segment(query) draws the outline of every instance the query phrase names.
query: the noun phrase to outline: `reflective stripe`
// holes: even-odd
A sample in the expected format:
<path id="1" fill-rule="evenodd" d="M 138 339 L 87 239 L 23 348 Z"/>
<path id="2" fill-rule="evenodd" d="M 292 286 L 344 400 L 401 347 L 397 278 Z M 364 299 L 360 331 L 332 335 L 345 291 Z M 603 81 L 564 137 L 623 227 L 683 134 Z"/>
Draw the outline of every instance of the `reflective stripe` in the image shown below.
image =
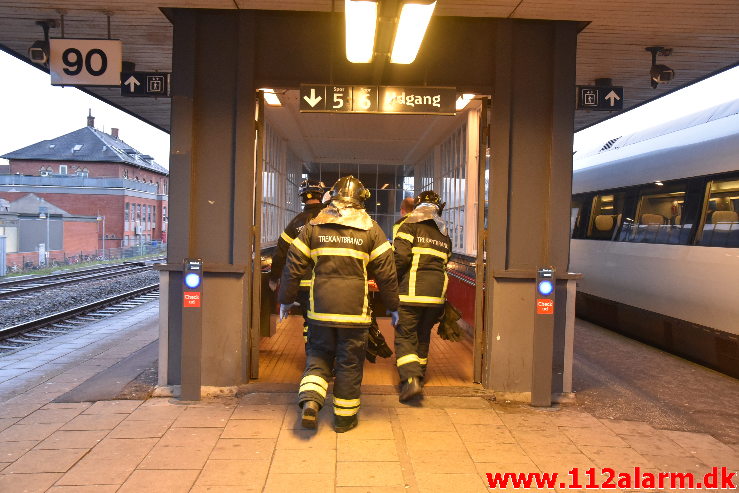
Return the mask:
<path id="1" fill-rule="evenodd" d="M 448 283 L 448 276 L 445 269 L 444 274 L 444 282 L 441 296 L 444 300 L 446 296 L 447 287 Z"/>
<path id="2" fill-rule="evenodd" d="M 412 257 L 412 261 L 409 276 L 408 292 L 408 296 L 415 296 L 416 281 L 418 266 L 420 259 L 420 255 L 414 253 Z"/>
<path id="3" fill-rule="evenodd" d="M 368 297 L 368 292 L 369 288 L 367 274 L 367 264 L 363 262 L 364 288 L 364 294 L 362 311 L 361 316 L 366 318 L 368 315 L 369 304 Z"/>
<path id="4" fill-rule="evenodd" d="M 399 295 L 399 300 L 402 302 L 428 303 L 433 304 L 442 304 L 446 301 L 444 297 L 439 297 L 408 295 L 403 295 Z"/>
<path id="5" fill-rule="evenodd" d="M 390 243 L 386 241 L 383 244 L 376 248 L 370 253 L 369 260 L 372 260 L 378 257 L 378 256 L 391 249 L 391 247 Z"/>
<path id="6" fill-rule="evenodd" d="M 287 233 L 283 231 L 280 236 L 281 238 L 289 244 L 292 244 L 293 242 L 293 238 L 290 237 Z"/>
<path id="7" fill-rule="evenodd" d="M 359 408 L 346 409 L 338 407 L 334 407 L 334 414 L 338 416 L 352 416 L 357 414 L 359 409 Z"/>
<path id="8" fill-rule="evenodd" d="M 305 256 L 310 258 L 311 254 L 311 253 L 310 249 L 299 239 L 297 238 L 293 241 L 292 246 L 296 247 L 299 251 L 305 255 Z"/>
<path id="9" fill-rule="evenodd" d="M 419 362 L 422 366 L 426 366 L 428 363 L 428 358 L 419 358 Z"/>
<path id="10" fill-rule="evenodd" d="M 414 247 L 412 249 L 412 253 L 417 254 L 421 254 L 437 256 L 446 260 L 448 258 L 448 254 L 444 252 L 432 248 Z"/>
<path id="11" fill-rule="evenodd" d="M 413 243 L 414 239 L 414 237 L 410 234 L 402 232 L 398 232 L 395 237 L 396 238 L 400 238 L 410 242 Z"/>
<path id="12" fill-rule="evenodd" d="M 308 318 L 319 321 L 342 322 L 367 324 L 371 323 L 371 317 L 368 315 L 356 315 L 340 314 L 322 313 L 318 313 L 309 310 L 307 313 Z"/>
<path id="13" fill-rule="evenodd" d="M 403 365 L 408 364 L 414 362 L 420 362 L 418 355 L 414 354 L 408 354 L 398 358 L 397 357 L 396 365 L 399 367 Z"/>
<path id="14" fill-rule="evenodd" d="M 300 281 L 300 286 L 303 287 L 310 287 L 312 284 L 312 280 L 308 279 L 305 279 Z"/>
<path id="15" fill-rule="evenodd" d="M 318 375 L 305 375 L 301 380 L 300 385 L 308 383 L 314 383 L 319 385 L 325 390 L 327 389 L 329 384 L 325 379 Z"/>
<path id="16" fill-rule="evenodd" d="M 314 249 L 310 251 L 310 256 L 315 259 L 317 257 L 322 255 L 337 256 L 346 256 L 361 259 L 359 260 L 368 261 L 370 256 L 366 253 L 354 249 L 346 248 L 332 248 L 326 247 L 324 248 L 320 248 Z"/>
<path id="17" fill-rule="evenodd" d="M 318 384 L 309 382 L 307 383 L 301 384 L 299 388 L 299 392 L 313 391 L 325 398 L 326 396 L 326 390 Z"/>
<path id="18" fill-rule="evenodd" d="M 334 397 L 333 401 L 335 406 L 346 407 L 344 408 L 354 407 L 358 407 L 360 404 L 360 398 L 352 399 L 343 399 Z"/>

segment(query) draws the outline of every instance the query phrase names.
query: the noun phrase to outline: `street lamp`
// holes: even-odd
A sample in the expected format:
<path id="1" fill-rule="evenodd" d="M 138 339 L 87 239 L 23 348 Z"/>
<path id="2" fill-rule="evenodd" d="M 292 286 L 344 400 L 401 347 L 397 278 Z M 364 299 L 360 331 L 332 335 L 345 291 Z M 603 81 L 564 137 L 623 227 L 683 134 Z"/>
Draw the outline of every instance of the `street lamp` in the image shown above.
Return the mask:
<path id="1" fill-rule="evenodd" d="M 102 221 L 102 257 L 104 261 L 106 259 L 105 246 L 105 216 L 102 216 L 98 215 L 97 217 L 97 221 Z"/>
<path id="2" fill-rule="evenodd" d="M 50 215 L 47 207 L 39 207 L 39 219 L 46 219 L 46 239 L 44 257 L 44 265 L 48 264 L 47 259 L 49 255 L 50 248 L 49 217 Z"/>

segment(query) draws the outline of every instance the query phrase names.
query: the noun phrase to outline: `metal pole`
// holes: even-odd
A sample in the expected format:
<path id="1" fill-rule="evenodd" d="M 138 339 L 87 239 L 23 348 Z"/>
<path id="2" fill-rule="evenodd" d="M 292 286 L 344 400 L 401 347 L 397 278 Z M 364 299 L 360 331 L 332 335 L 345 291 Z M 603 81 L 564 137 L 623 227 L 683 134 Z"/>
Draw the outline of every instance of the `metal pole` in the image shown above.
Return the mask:
<path id="1" fill-rule="evenodd" d="M 49 223 L 50 213 L 47 213 L 46 216 L 46 253 L 45 251 L 46 260 L 45 262 L 48 267 L 48 260 L 50 257 L 50 240 Z"/>
<path id="2" fill-rule="evenodd" d="M 105 216 L 103 216 L 102 219 L 103 232 L 102 233 L 102 251 L 103 249 L 102 256 L 103 260 L 105 260 L 106 256 L 105 249 Z"/>

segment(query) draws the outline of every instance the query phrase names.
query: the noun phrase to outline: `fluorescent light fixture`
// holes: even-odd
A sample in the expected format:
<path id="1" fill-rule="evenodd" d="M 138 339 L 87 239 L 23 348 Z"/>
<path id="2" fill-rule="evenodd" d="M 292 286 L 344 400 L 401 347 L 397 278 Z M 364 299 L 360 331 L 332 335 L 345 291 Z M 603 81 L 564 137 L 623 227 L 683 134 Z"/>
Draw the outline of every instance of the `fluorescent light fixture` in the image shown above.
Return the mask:
<path id="1" fill-rule="evenodd" d="M 655 185 L 659 186 L 663 186 L 664 184 L 660 181 L 658 180 L 654 182 L 655 184 Z"/>
<path id="2" fill-rule="evenodd" d="M 381 188 L 381 190 L 382 190 L 386 189 L 389 185 L 389 183 L 385 183 Z"/>
<path id="3" fill-rule="evenodd" d="M 263 92 L 265 101 L 268 105 L 273 106 L 281 106 L 281 102 L 278 97 L 274 90 L 269 88 L 260 88 L 259 91 Z"/>
<path id="4" fill-rule="evenodd" d="M 345 11 L 346 53 L 347 61 L 354 63 L 370 63 L 374 54 L 374 46 L 377 23 L 378 3 L 375 1 L 353 0 L 345 0 Z"/>
<path id="5" fill-rule="evenodd" d="M 409 64 L 415 60 L 437 1 L 435 1 L 427 4 L 421 3 L 405 3 L 402 8 L 394 41 L 390 63 Z"/>
<path id="6" fill-rule="evenodd" d="M 458 97 L 456 101 L 456 110 L 459 111 L 465 108 L 469 102 L 469 101 L 473 99 L 475 95 L 473 94 L 465 93 Z"/>

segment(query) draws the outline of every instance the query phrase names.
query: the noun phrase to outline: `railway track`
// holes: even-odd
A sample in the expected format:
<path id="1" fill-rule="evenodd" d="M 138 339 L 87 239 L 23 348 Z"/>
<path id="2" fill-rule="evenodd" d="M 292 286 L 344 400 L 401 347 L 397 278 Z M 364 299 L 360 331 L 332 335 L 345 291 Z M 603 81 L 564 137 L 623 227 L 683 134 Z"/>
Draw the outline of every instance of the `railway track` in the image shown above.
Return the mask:
<path id="1" fill-rule="evenodd" d="M 33 292 L 51 287 L 57 287 L 63 285 L 99 279 L 111 278 L 146 271 L 151 269 L 151 265 L 144 265 L 137 263 L 125 264 L 88 269 L 44 276 L 38 276 L 16 280 L 0 282 L 0 301 L 17 299 L 23 296 Z"/>
<path id="2" fill-rule="evenodd" d="M 65 334 L 84 325 L 112 316 L 158 298 L 159 284 L 152 284 L 147 286 L 70 309 L 25 322 L 17 325 L 0 329 L 0 355 L 8 353 L 50 338 Z"/>

